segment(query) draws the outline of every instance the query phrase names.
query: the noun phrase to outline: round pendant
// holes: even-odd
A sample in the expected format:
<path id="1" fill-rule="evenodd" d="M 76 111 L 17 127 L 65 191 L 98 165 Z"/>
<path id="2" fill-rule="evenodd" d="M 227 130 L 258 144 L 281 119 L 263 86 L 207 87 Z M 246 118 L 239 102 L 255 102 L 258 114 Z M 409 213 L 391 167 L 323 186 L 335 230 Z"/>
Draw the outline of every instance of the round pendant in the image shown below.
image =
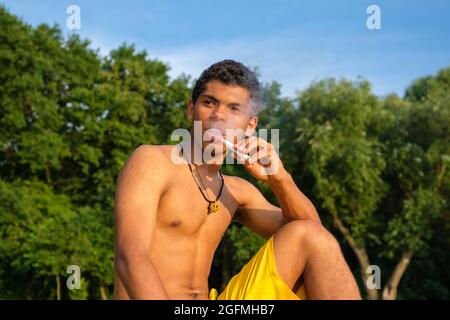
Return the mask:
<path id="1" fill-rule="evenodd" d="M 214 213 L 218 211 L 219 209 L 219 205 L 217 201 L 216 201 L 209 203 L 209 213 Z"/>

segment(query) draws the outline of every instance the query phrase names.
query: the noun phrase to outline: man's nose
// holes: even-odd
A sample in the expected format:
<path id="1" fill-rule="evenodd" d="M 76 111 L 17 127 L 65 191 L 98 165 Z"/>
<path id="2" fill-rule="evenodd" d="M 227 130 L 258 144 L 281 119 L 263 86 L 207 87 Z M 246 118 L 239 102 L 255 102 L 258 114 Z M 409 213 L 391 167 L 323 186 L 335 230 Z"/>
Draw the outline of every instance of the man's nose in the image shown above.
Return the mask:
<path id="1" fill-rule="evenodd" d="M 226 116 L 228 111 L 226 105 L 222 104 L 220 104 L 216 107 L 215 107 L 211 115 L 213 119 L 224 119 Z"/>

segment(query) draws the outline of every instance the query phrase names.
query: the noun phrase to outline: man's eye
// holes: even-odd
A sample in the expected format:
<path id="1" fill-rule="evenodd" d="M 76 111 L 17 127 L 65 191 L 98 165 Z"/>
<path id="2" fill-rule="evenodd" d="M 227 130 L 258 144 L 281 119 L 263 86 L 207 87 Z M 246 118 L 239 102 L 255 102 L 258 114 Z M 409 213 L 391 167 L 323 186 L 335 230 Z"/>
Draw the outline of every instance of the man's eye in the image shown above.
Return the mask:
<path id="1" fill-rule="evenodd" d="M 206 101 L 205 99 L 204 104 L 209 105 L 213 104 L 210 102 L 212 101 L 207 100 Z"/>

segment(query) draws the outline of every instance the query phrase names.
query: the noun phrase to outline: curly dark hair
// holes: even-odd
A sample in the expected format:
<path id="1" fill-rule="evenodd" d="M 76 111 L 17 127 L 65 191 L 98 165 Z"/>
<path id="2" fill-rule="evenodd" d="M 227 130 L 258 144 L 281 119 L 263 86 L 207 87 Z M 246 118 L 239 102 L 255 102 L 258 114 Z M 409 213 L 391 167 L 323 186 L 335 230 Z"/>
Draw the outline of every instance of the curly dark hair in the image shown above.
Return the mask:
<path id="1" fill-rule="evenodd" d="M 251 101 L 250 105 L 251 111 L 250 109 L 251 116 L 257 116 L 264 108 L 263 103 L 261 86 L 257 78 L 256 74 L 247 67 L 241 63 L 230 59 L 226 59 L 212 65 L 203 71 L 200 77 L 196 82 L 192 94 L 192 100 L 194 105 L 200 95 L 206 88 L 207 83 L 216 80 L 224 84 L 231 84 L 238 85 L 247 89 L 250 93 L 250 97 Z"/>

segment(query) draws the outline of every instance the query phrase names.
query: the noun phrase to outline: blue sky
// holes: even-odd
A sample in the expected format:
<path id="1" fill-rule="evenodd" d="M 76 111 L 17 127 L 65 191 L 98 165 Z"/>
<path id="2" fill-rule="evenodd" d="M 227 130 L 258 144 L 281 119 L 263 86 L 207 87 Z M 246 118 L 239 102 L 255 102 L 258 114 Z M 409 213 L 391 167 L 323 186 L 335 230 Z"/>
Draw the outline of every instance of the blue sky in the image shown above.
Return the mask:
<path id="1" fill-rule="evenodd" d="M 156 58 L 171 65 L 170 76 L 175 77 L 183 72 L 197 78 L 203 69 L 215 62 L 227 58 L 232 58 L 252 67 L 258 67 L 263 82 L 278 81 L 282 86 L 282 94 L 293 98 L 296 91 L 304 89 L 313 81 L 329 77 L 344 77 L 355 81 L 360 76 L 371 81 L 375 94 L 384 95 L 393 92 L 403 96 L 405 88 L 416 78 L 435 73 L 441 68 L 450 66 L 450 1 L 445 0 L 411 1 L 396 0 L 384 1 L 349 0 L 345 1 L 245 1 L 241 1 L 134 0 L 127 1 L 83 0 L 0 0 L 10 11 L 32 25 L 43 23 L 58 24 L 67 32 L 74 32 L 66 29 L 67 7 L 73 3 L 81 8 L 81 30 L 74 31 L 91 40 L 93 48 L 99 48 L 104 55 L 124 42 L 134 43 L 138 50 L 146 49 L 150 58 Z M 381 30 L 370 30 L 366 27 L 367 7 L 373 3 L 381 8 Z"/>

